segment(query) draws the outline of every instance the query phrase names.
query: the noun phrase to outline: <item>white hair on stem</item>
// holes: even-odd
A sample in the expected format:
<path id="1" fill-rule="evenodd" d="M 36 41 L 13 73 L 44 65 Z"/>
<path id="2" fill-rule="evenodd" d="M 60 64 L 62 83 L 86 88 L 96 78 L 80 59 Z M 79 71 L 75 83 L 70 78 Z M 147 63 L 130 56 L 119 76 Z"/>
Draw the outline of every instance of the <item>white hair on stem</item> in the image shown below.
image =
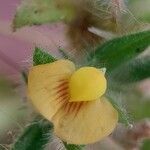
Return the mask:
<path id="1" fill-rule="evenodd" d="M 53 135 L 51 139 L 49 141 L 45 146 L 45 149 L 43 150 L 52 150 L 50 149 L 57 150 L 64 150 L 65 148 L 61 140 L 57 137 Z"/>

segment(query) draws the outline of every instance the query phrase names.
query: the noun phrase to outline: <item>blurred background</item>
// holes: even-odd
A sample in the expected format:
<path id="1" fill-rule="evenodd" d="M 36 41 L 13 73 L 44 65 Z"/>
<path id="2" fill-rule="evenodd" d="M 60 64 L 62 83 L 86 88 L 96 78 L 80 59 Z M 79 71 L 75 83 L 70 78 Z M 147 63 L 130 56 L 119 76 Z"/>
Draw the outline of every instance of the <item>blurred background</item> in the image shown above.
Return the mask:
<path id="1" fill-rule="evenodd" d="M 68 27 L 64 22 L 60 22 L 37 26 L 25 27 L 21 28 L 14 32 L 12 28 L 12 23 L 16 10 L 17 6 L 21 3 L 21 0 L 0 0 L 0 149 L 9 149 L 10 145 L 15 140 L 17 135 L 21 132 L 26 124 L 31 120 L 33 111 L 31 110 L 26 101 L 26 87 L 21 73 L 26 70 L 31 65 L 32 61 L 32 53 L 35 46 L 38 46 L 43 48 L 55 55 L 59 57 L 58 48 L 61 47 L 69 51 L 73 56 L 80 52 L 75 49 L 82 49 L 83 49 L 83 44 L 80 48 L 78 42 L 78 38 L 80 41 L 81 31 L 86 41 L 91 40 L 101 42 L 104 38 L 108 39 L 115 36 L 115 32 L 114 29 L 108 27 L 102 26 L 102 29 L 106 29 L 104 33 L 100 30 L 97 30 L 97 28 L 92 29 L 91 32 L 87 33 L 84 27 L 90 23 L 86 20 L 84 15 L 80 17 L 78 14 L 77 21 L 71 24 L 68 32 Z M 138 150 L 136 149 L 150 150 L 150 140 L 149 142 L 150 134 L 150 77 L 142 81 L 137 85 L 137 89 L 142 93 L 142 97 L 144 97 L 145 101 L 140 101 L 138 106 L 133 105 L 135 101 L 129 103 L 129 107 L 131 111 L 131 118 L 133 117 L 135 121 L 134 123 L 136 124 L 133 136 L 138 136 L 133 138 L 131 134 L 131 139 L 135 138 L 131 143 L 126 142 L 126 144 L 133 145 L 129 149 Z M 129 24 L 134 20 L 139 21 L 145 24 L 142 30 L 148 28 L 150 20 L 150 0 L 127 0 L 123 1 L 123 0 L 119 3 L 124 10 L 124 3 L 130 11 L 128 12 L 129 16 L 128 23 Z M 118 150 L 123 150 L 125 146 L 116 143 L 109 138 L 101 142 L 101 146 L 106 147 L 101 149 L 105 149 Z M 143 55 L 150 55 L 150 51 L 149 50 Z M 103 37 L 98 36 L 100 31 L 103 35 Z M 127 133 L 124 128 L 119 126 L 125 133 Z M 141 147 L 141 142 L 144 138 L 144 143 Z M 107 29 L 114 32 L 107 33 Z M 70 38 L 72 38 L 75 42 L 71 42 Z M 73 27 L 76 30 L 72 32 Z M 82 54 L 84 55 L 84 51 L 82 50 Z M 119 128 L 116 132 L 120 132 Z M 108 143 L 110 143 L 110 147 L 109 148 Z M 95 144 L 91 149 L 94 148 Z M 71 37 L 73 33 L 73 38 Z M 89 19 L 90 18 L 92 20 L 90 15 Z M 127 32 L 127 29 L 124 30 Z M 139 138 L 137 141 L 136 138 Z M 81 22 L 77 24 L 77 22 Z"/>
<path id="2" fill-rule="evenodd" d="M 57 55 L 56 49 L 59 46 L 67 47 L 67 42 L 66 42 L 64 33 L 65 31 L 65 26 L 61 23 L 49 25 L 46 25 L 38 27 L 26 27 L 17 31 L 18 32 L 13 32 L 11 27 L 13 18 L 14 17 L 17 5 L 19 5 L 21 1 L 19 0 L 0 0 L 0 150 L 9 148 L 9 146 L 16 137 L 19 132 L 23 130 L 24 127 L 31 118 L 31 112 L 28 108 L 26 102 L 26 97 L 24 83 L 21 72 L 26 70 L 26 69 L 32 62 L 32 53 L 35 46 L 39 46 L 44 48 L 48 50 Z"/>

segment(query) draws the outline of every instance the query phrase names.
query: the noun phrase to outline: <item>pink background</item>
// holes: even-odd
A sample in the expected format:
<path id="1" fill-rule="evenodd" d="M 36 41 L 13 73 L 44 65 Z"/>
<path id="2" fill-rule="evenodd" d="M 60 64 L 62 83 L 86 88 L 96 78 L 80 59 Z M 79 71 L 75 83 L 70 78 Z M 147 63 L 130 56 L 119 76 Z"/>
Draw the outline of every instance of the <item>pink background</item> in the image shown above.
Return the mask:
<path id="1" fill-rule="evenodd" d="M 62 23 L 47 25 L 36 27 L 25 27 L 21 29 L 17 30 L 17 32 L 13 33 L 11 27 L 11 25 L 12 19 L 15 13 L 15 10 L 17 6 L 21 0 L 0 0 L 0 76 L 3 76 L 10 79 L 17 80 L 20 75 L 20 71 L 24 69 L 32 60 L 32 52 L 35 46 L 39 46 L 46 49 L 52 53 L 53 54 L 58 55 L 58 52 L 56 52 L 57 47 L 60 46 L 66 48 L 67 48 L 66 38 L 64 35 L 66 28 Z"/>

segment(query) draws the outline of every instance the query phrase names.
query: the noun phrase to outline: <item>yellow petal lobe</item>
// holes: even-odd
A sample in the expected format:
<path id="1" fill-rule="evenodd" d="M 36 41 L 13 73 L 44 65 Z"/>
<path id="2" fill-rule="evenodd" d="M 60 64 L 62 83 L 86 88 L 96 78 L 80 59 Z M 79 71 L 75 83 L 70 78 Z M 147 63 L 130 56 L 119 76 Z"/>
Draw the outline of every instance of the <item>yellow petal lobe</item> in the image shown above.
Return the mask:
<path id="1" fill-rule="evenodd" d="M 30 97 L 32 103 L 36 108 L 43 116 L 49 120 L 51 120 L 52 117 L 58 110 L 62 105 L 62 100 L 67 97 L 66 89 L 68 88 L 67 82 L 70 77 L 75 70 L 75 66 L 74 65 L 71 61 L 65 60 L 60 60 L 49 64 L 40 65 L 32 67 L 29 72 L 28 81 L 28 91 L 29 99 Z"/>
<path id="2" fill-rule="evenodd" d="M 54 124 L 54 128 L 55 134 L 63 140 L 71 144 L 88 144 L 96 142 L 102 139 L 112 133 L 112 132 L 116 126 L 118 121 L 118 114 L 117 112 L 106 98 L 101 98 L 101 100 L 94 101 L 90 102 L 82 102 L 82 104 L 79 109 L 79 107 L 78 103 L 73 103 L 75 104 L 70 107 L 72 107 L 70 112 L 67 111 L 67 105 L 66 108 L 66 112 L 65 109 L 60 109 L 57 113 L 53 118 L 52 121 Z"/>
<path id="3" fill-rule="evenodd" d="M 107 84 L 106 81 L 106 79 L 103 72 L 99 69 L 97 69 L 93 67 L 83 67 L 81 68 L 75 72 L 73 74 L 70 79 L 69 84 L 70 97 L 70 101 L 78 102 L 79 101 L 90 101 L 95 100 L 99 98 L 105 93 Z"/>

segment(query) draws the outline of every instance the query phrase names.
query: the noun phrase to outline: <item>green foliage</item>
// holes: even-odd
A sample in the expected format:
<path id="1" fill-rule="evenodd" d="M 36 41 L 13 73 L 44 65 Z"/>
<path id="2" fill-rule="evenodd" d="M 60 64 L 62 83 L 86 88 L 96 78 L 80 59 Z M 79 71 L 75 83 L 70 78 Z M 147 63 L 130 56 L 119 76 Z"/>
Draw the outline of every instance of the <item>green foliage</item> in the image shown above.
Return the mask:
<path id="1" fill-rule="evenodd" d="M 115 69 L 119 66 L 135 57 L 142 52 L 150 45 L 150 31 L 144 31 L 142 32 L 133 34 L 117 38 L 109 41 L 98 47 L 95 51 L 91 53 L 90 58 L 89 56 L 90 65 L 97 66 L 99 66 L 107 68 L 107 71 L 108 73 Z"/>
<path id="2" fill-rule="evenodd" d="M 33 65 L 39 65 L 53 62 L 56 60 L 55 58 L 46 52 L 45 52 L 41 49 L 36 47 L 33 55 Z"/>
<path id="3" fill-rule="evenodd" d="M 85 145 L 78 145 L 68 144 L 65 142 L 64 141 L 64 145 L 66 149 L 67 150 L 83 150 L 84 146 Z"/>
<path id="4" fill-rule="evenodd" d="M 143 145 L 141 149 L 142 150 L 150 150 L 150 139 L 146 139 L 148 140 L 145 140 Z"/>
<path id="5" fill-rule="evenodd" d="M 40 120 L 42 121 L 35 121 L 31 123 L 31 124 L 26 127 L 23 133 L 17 140 L 14 145 L 13 144 L 12 150 L 43 150 L 46 145 L 48 142 L 50 138 L 51 133 L 53 128 L 52 124 L 45 120 Z"/>
<path id="6" fill-rule="evenodd" d="M 19 7 L 18 8 L 15 16 L 13 22 L 13 27 L 14 29 L 22 27 L 27 25 L 29 26 L 33 25 L 37 25 L 51 22 L 58 21 L 63 19 L 64 20 L 69 20 L 72 18 L 73 14 L 73 8 L 68 3 L 63 6 L 62 8 L 58 7 L 57 9 L 57 7 L 59 3 L 59 0 L 57 4 L 55 0 L 23 0 Z"/>
<path id="7" fill-rule="evenodd" d="M 117 81 L 121 82 L 122 83 L 127 83 L 136 82 L 147 78 L 150 77 L 150 58 L 148 55 L 147 57 L 141 58 L 136 59 L 124 65 L 123 65 L 112 74 L 111 78 L 113 78 Z M 117 78 L 114 77 L 118 76 L 117 77 Z"/>

